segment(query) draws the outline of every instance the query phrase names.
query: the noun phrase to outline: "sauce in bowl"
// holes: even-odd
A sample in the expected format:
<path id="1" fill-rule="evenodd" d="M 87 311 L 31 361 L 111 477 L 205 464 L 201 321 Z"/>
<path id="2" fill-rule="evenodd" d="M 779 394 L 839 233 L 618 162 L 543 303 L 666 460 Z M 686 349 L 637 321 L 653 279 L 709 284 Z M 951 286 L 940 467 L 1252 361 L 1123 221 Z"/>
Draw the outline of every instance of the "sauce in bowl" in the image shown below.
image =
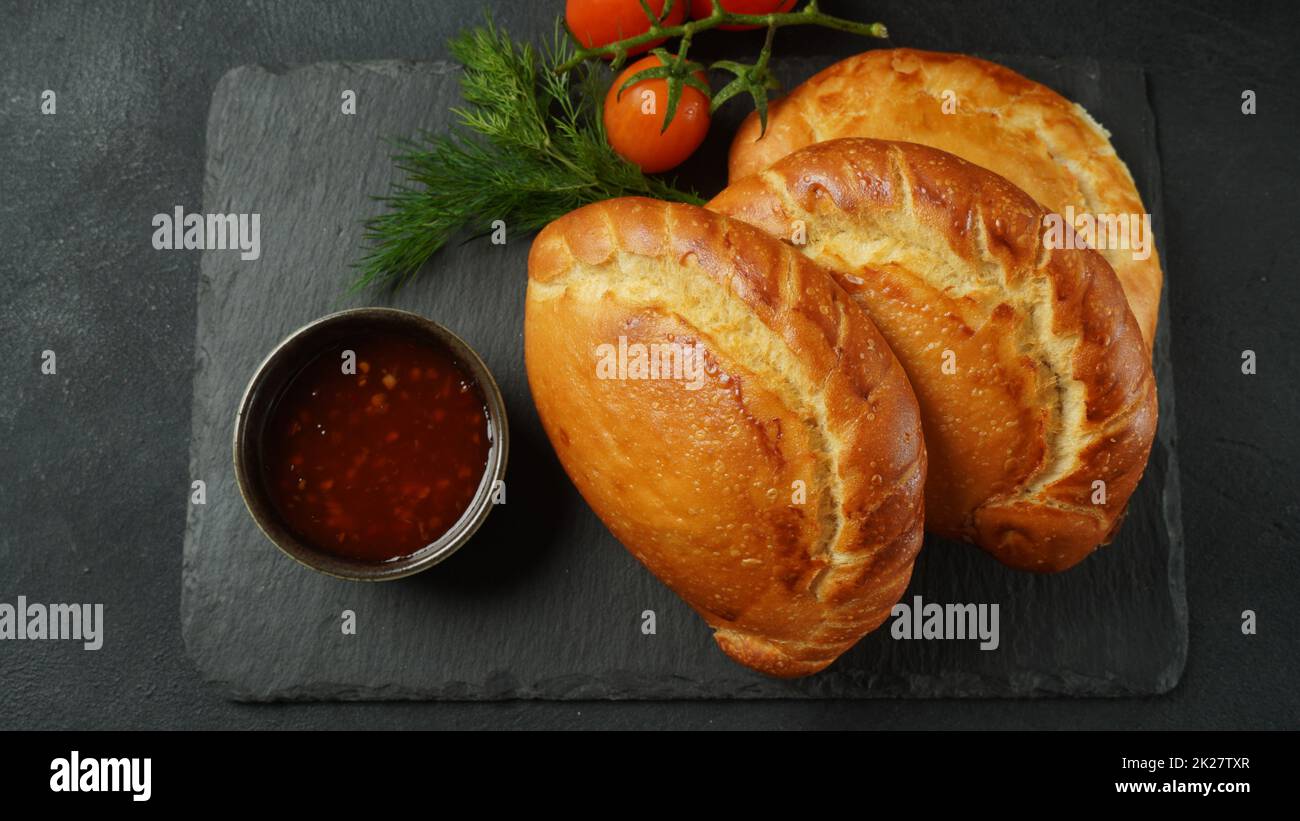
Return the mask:
<path id="1" fill-rule="evenodd" d="M 482 389 L 450 350 L 393 330 L 359 334 L 321 351 L 286 383 L 275 401 L 262 432 L 261 459 L 264 481 L 273 507 L 293 534 L 318 550 L 348 559 L 379 563 L 410 556 L 448 532 L 472 504 L 487 471 L 491 439 L 487 405 Z M 346 368 L 345 350 L 355 353 L 354 368 Z"/>

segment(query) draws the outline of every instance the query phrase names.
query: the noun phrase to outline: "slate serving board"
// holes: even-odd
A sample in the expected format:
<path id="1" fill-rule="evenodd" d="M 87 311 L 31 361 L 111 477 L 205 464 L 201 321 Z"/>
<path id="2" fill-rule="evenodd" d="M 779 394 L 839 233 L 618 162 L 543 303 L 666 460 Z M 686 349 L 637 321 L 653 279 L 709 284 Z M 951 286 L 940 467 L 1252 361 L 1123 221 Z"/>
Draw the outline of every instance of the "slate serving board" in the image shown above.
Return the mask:
<path id="1" fill-rule="evenodd" d="M 532 406 L 522 361 L 522 314 L 530 236 L 512 235 L 503 247 L 479 239 L 448 247 L 432 262 L 423 280 L 396 295 L 343 296 L 360 237 L 359 220 L 377 207 L 369 199 L 395 179 L 385 138 L 443 126 L 457 97 L 455 68 L 439 63 L 316 64 L 287 70 L 243 66 L 225 75 L 213 95 L 208 125 L 204 212 L 260 212 L 263 254 L 252 262 L 231 251 L 203 252 L 199 288 L 190 470 L 208 484 L 207 504 L 190 506 L 183 561 L 183 630 L 188 651 L 205 676 L 241 700 L 366 699 L 663 698 L 1106 696 L 1162 693 L 1177 684 L 1186 658 L 1187 634 L 1167 296 L 1155 349 L 1162 421 L 1149 465 L 1117 542 L 1068 573 L 1042 577 L 1009 571 L 975 548 L 928 539 L 904 601 L 999 603 L 1001 647 L 987 653 L 969 641 L 898 641 L 884 628 L 869 635 L 823 674 L 793 682 L 769 680 L 735 665 L 717 650 L 703 621 L 629 556 L 588 509 L 556 461 Z M 234 486 L 231 458 L 232 419 L 241 392 L 260 359 L 287 333 L 326 312 L 364 304 L 392 305 L 419 312 L 451 326 L 482 354 L 504 391 L 512 428 L 507 503 L 497 508 L 473 541 L 447 562 L 417 577 L 378 585 L 342 582 L 313 573 L 280 554 L 255 528 Z M 1159 162 L 1144 75 L 1134 67 L 1005 57 L 998 59 L 1078 100 L 1111 131 L 1161 229 Z M 724 184 L 726 142 L 741 112 L 738 103 L 725 110 L 704 148 L 680 174 L 708 194 Z M 785 80 L 791 85 L 831 60 L 784 60 Z M 357 92 L 356 115 L 339 110 L 344 89 Z M 357 635 L 341 634 L 342 611 L 356 613 Z M 657 634 L 639 631 L 644 610 L 657 613 Z"/>

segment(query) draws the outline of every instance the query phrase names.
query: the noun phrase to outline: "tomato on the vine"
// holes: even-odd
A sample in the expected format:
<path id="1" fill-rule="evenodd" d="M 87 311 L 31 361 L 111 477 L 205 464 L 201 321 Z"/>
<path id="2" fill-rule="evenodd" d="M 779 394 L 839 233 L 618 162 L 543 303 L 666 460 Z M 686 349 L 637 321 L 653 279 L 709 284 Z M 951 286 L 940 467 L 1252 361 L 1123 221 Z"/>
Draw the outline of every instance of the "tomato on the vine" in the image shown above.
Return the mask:
<path id="1" fill-rule="evenodd" d="M 651 24 L 638 0 L 567 0 L 565 16 L 569 29 L 583 46 L 589 48 L 603 46 L 648 32 Z M 687 0 L 674 0 L 672 8 L 664 21 L 664 25 L 679 25 L 685 18 Z M 630 50 L 628 54 L 639 54 L 664 42 L 664 38 L 659 38 Z M 656 15 L 662 15 L 666 0 L 647 0 L 647 4 Z"/>
<path id="2" fill-rule="evenodd" d="M 620 87 L 633 75 L 648 68 L 661 65 L 659 58 L 651 55 L 628 66 L 614 81 L 604 103 L 603 119 L 609 144 L 621 156 L 640 167 L 645 173 L 657 173 L 677 166 L 693 153 L 704 140 L 710 125 L 710 102 L 708 96 L 692 86 L 683 85 L 677 108 L 666 130 L 661 131 L 668 104 L 667 80 L 661 79 L 647 79 L 634 84 L 619 94 Z M 695 76 L 707 84 L 704 72 L 696 72 Z"/>
<path id="3" fill-rule="evenodd" d="M 724 11 L 734 13 L 756 15 L 787 12 L 793 8 L 798 0 L 721 0 L 721 5 Z M 712 12 L 712 0 L 691 0 L 691 17 L 696 20 L 707 18 Z M 762 27 L 754 25 L 722 25 L 717 28 L 724 30 L 749 30 Z"/>

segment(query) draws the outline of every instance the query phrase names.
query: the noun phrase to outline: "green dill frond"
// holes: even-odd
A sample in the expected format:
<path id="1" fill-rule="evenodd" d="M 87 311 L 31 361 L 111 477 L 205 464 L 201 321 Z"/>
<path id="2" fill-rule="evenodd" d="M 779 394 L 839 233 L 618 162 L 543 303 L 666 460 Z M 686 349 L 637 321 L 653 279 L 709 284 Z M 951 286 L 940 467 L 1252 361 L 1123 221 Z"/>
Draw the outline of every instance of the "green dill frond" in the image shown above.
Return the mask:
<path id="1" fill-rule="evenodd" d="M 608 147 L 600 110 L 609 80 L 606 68 L 589 64 L 563 74 L 554 70 L 573 57 L 573 47 L 559 23 L 552 41 L 540 49 L 515 41 L 489 17 L 482 26 L 463 32 L 450 43 L 452 55 L 462 65 L 461 91 L 464 104 L 453 111 L 457 122 L 446 134 L 426 134 L 399 142 L 395 163 L 407 178 L 379 200 L 387 210 L 364 224 L 368 251 L 359 263 L 354 290 L 376 285 L 400 287 L 415 277 L 423 265 L 458 232 L 487 233 L 498 218 L 517 231 L 533 231 L 579 206 L 614 197 L 635 194 L 702 205 L 699 195 L 676 188 L 671 181 L 647 176 Z"/>

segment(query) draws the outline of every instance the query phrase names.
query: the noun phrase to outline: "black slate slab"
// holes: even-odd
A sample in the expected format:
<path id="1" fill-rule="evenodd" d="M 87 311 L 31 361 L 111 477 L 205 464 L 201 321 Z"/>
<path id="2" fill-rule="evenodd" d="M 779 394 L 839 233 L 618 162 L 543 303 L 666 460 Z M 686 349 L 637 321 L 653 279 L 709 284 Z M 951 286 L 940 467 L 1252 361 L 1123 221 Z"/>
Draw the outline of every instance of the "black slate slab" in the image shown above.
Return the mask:
<path id="1" fill-rule="evenodd" d="M 1119 695 L 1162 693 L 1177 683 L 1186 657 L 1187 635 L 1167 309 L 1155 344 L 1162 424 L 1148 469 L 1118 541 L 1071 572 L 1048 577 L 1013 573 L 973 548 L 931 540 L 922 554 L 905 601 L 999 603 L 1001 647 L 984 653 L 972 642 L 894 641 L 885 628 L 869 636 L 822 675 L 791 683 L 769 680 L 733 665 L 716 649 L 702 621 L 623 550 L 587 508 L 558 466 L 533 410 L 523 371 L 521 328 L 528 236 L 512 236 L 504 247 L 473 239 L 437 256 L 423 281 L 397 295 L 343 296 L 363 217 L 375 209 L 369 198 L 394 178 L 384 139 L 446 124 L 456 93 L 456 71 L 440 63 L 318 64 L 284 71 L 248 66 L 226 74 L 213 96 L 208 129 L 204 211 L 261 213 L 262 256 L 245 262 L 235 252 L 204 252 L 199 285 L 191 472 L 208 483 L 207 505 L 190 507 L 183 562 L 183 632 L 189 652 L 205 676 L 241 700 L 788 697 Z M 443 565 L 412 579 L 378 585 L 352 584 L 314 574 L 281 555 L 256 531 L 235 489 L 229 452 L 233 413 L 244 385 L 263 355 L 289 331 L 323 313 L 360 304 L 396 305 L 445 322 L 477 348 L 496 374 L 507 400 L 513 434 L 507 498 L 471 543 Z M 1125 66 L 1002 57 L 1003 61 L 1079 101 L 1108 127 L 1135 177 L 1162 234 L 1159 162 L 1143 73 Z M 727 136 L 741 111 L 723 111 L 710 141 L 681 174 L 704 193 L 720 188 Z M 787 61 L 782 68 L 792 83 L 826 62 Z M 657 612 L 658 634 L 641 635 L 640 616 L 647 608 Z M 340 634 L 343 610 L 356 612 L 357 636 Z M 357 114 L 340 113 L 343 90 L 357 92 Z"/>

